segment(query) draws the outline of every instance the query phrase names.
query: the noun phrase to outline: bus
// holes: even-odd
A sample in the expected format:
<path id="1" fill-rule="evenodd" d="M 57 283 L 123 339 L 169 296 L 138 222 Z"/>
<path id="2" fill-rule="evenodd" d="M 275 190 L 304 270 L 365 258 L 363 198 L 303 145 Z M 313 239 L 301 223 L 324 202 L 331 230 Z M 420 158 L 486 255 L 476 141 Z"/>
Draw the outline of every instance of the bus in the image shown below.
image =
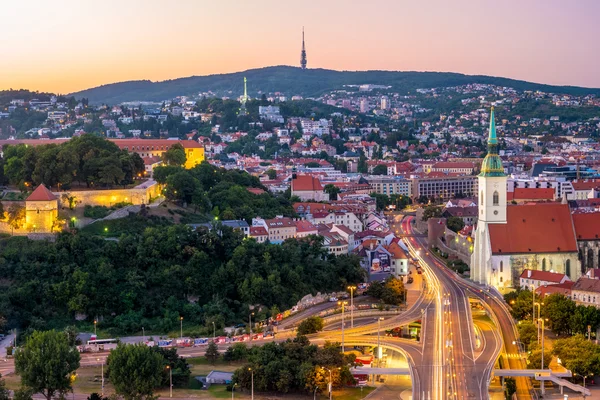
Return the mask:
<path id="1" fill-rule="evenodd" d="M 89 345 L 96 345 L 113 343 L 117 343 L 118 340 L 116 339 L 91 339 L 93 340 L 88 340 L 87 343 Z"/>

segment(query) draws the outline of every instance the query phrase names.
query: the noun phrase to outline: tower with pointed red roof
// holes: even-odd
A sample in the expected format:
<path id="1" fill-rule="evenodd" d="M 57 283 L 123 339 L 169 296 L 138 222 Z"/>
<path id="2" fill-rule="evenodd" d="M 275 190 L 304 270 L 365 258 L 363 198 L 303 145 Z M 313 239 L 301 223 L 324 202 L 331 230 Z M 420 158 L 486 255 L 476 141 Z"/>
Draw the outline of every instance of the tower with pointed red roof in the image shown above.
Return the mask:
<path id="1" fill-rule="evenodd" d="M 53 231 L 54 224 L 58 217 L 58 197 L 42 184 L 40 184 L 25 201 L 26 205 L 26 229 L 32 232 L 45 233 L 49 233 Z"/>

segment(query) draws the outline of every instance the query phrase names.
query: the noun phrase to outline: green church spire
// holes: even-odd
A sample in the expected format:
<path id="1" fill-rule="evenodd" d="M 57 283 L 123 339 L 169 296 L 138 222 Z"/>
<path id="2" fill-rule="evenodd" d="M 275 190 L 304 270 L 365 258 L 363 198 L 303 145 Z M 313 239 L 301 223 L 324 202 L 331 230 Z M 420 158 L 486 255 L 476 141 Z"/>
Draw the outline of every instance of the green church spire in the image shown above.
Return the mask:
<path id="1" fill-rule="evenodd" d="M 490 123 L 488 137 L 488 152 L 482 163 L 480 176 L 485 177 L 498 177 L 505 176 L 502 161 L 498 154 L 498 142 L 495 123 L 494 109 L 492 106 L 490 116 Z"/>

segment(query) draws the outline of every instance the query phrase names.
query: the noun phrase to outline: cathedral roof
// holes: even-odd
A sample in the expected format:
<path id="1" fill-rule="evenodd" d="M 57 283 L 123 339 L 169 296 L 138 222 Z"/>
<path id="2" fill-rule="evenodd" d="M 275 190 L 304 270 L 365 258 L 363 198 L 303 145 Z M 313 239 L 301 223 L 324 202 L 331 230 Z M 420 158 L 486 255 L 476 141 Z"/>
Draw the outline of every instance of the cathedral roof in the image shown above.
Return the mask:
<path id="1" fill-rule="evenodd" d="M 557 253 L 578 251 L 575 236 L 575 232 L 568 204 L 550 203 L 537 203 L 522 205 L 507 206 L 507 224 L 488 224 L 492 251 L 493 255 L 512 254 Z"/>
<path id="2" fill-rule="evenodd" d="M 574 225 L 577 239 L 580 240 L 600 240 L 600 213 L 597 212 L 593 213 L 577 213 L 572 215 Z"/>
<path id="3" fill-rule="evenodd" d="M 485 177 L 500 177 L 505 176 L 502 161 L 498 154 L 498 143 L 496 131 L 494 111 L 493 106 L 490 115 L 490 122 L 488 138 L 488 152 L 482 163 L 480 176 Z"/>

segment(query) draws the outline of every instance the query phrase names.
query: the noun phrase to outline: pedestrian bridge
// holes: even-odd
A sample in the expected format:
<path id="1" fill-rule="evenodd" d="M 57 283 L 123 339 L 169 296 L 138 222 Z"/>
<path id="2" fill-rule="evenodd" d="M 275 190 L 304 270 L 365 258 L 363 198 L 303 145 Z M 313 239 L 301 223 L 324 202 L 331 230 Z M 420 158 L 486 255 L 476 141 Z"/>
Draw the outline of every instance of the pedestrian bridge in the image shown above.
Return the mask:
<path id="1" fill-rule="evenodd" d="M 528 377 L 533 378 L 539 381 L 550 381 L 561 387 L 561 393 L 563 387 L 567 387 L 575 392 L 579 392 L 586 396 L 590 396 L 591 392 L 586 388 L 561 378 L 568 378 L 573 376 L 570 370 L 562 371 L 558 371 L 535 369 L 515 370 L 517 369 L 493 369 L 493 376 L 510 377 Z M 350 370 L 353 375 L 363 374 L 374 375 L 410 375 L 410 368 L 395 368 L 357 367 Z"/>

